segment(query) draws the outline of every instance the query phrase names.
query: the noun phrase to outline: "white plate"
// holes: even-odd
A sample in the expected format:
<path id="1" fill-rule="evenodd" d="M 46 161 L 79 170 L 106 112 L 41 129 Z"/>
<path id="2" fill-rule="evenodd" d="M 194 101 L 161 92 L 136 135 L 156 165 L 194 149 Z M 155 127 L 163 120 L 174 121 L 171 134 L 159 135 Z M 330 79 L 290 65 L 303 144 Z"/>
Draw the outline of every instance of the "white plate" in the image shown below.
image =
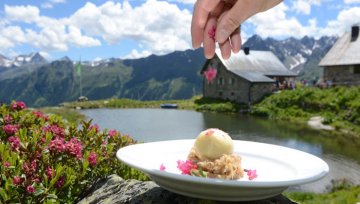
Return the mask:
<path id="1" fill-rule="evenodd" d="M 320 179 L 328 173 L 329 167 L 324 161 L 317 157 L 307 153 L 293 149 L 275 145 L 254 142 L 234 140 L 234 152 L 242 157 L 242 167 L 246 169 L 256 169 L 258 177 L 251 181 L 247 179 L 246 175 L 241 180 L 231 180 L 204 178 L 186 175 L 181 175 L 181 173 L 177 168 L 177 160 L 185 161 L 189 152 L 193 145 L 195 140 L 172 140 L 166 141 L 138 144 L 125 147 L 117 151 L 117 158 L 128 165 L 144 172 L 150 176 L 150 178 L 160 186 L 170 191 L 187 196 L 206 199 L 230 201 L 238 201 L 257 200 L 274 196 L 281 193 L 290 186 L 312 182 Z M 160 171 L 161 163 L 166 167 L 166 171 Z"/>

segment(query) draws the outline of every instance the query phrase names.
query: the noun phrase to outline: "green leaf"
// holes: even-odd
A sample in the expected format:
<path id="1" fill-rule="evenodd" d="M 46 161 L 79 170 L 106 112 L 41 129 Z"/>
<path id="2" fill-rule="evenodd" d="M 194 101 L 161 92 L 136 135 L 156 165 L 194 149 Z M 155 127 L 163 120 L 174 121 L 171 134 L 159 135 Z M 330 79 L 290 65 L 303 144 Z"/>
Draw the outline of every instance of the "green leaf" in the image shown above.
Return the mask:
<path id="1" fill-rule="evenodd" d="M 8 197 L 4 189 L 2 188 L 0 188 L 0 195 L 4 201 L 8 200 Z"/>

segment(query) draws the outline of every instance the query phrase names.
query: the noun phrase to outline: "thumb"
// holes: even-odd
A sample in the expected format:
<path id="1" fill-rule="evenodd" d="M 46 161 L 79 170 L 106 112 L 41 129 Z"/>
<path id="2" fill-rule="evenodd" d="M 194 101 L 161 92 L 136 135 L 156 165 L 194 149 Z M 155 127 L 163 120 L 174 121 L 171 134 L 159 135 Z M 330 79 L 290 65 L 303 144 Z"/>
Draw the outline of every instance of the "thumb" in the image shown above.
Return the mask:
<path id="1" fill-rule="evenodd" d="M 223 13 L 223 14 L 220 18 L 217 25 L 216 36 L 216 40 L 220 43 L 221 43 L 225 42 L 236 29 L 238 29 L 241 23 L 251 16 L 256 13 L 257 7 L 259 6 L 258 1 L 252 0 L 238 0 L 233 6 L 231 9 Z"/>

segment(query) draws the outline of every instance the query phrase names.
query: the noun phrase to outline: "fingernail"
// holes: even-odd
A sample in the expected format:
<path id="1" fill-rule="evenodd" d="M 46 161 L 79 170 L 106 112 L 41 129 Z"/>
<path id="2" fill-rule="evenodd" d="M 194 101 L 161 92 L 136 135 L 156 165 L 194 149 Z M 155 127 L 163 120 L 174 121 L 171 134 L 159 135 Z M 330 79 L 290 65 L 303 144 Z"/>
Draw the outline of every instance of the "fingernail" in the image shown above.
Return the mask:
<path id="1" fill-rule="evenodd" d="M 229 34 L 225 29 L 221 29 L 218 34 L 220 35 L 216 36 L 217 37 L 217 41 L 220 43 L 226 42 L 224 41 L 229 38 Z"/>

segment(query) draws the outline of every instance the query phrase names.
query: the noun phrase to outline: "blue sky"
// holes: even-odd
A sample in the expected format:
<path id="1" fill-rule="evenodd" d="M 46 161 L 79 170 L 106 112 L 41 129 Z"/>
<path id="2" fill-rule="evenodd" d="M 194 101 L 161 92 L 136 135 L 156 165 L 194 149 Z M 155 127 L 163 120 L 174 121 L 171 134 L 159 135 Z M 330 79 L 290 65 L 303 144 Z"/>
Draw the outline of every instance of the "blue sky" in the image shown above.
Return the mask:
<path id="1" fill-rule="evenodd" d="M 33 52 L 39 52 L 50 60 L 54 60 L 68 55 L 72 60 L 93 60 L 113 57 L 120 58 L 138 58 L 153 54 L 162 55 L 178 50 L 191 49 L 190 25 L 194 0 L 170 0 L 166 1 L 154 0 L 117 0 L 111 1 L 99 0 L 0 0 L 0 54 L 11 57 L 21 54 L 27 54 Z M 341 35 L 350 29 L 351 25 L 360 22 L 360 0 L 286 0 L 280 4 L 266 12 L 254 16 L 246 21 L 242 26 L 242 37 L 244 41 L 252 35 L 257 34 L 265 38 L 270 37 L 278 39 L 283 39 L 289 37 L 301 38 L 306 35 L 318 38 L 325 35 Z"/>

